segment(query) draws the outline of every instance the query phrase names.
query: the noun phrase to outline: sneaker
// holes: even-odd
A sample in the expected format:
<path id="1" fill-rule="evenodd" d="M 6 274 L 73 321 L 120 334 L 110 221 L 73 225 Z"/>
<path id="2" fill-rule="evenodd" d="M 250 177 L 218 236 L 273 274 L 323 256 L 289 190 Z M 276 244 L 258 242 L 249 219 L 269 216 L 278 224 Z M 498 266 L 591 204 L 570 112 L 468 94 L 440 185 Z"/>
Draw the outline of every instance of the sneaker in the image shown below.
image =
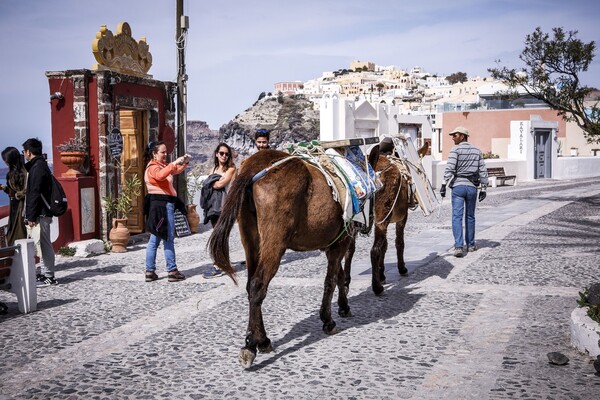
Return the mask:
<path id="1" fill-rule="evenodd" d="M 146 271 L 145 276 L 145 280 L 146 282 L 150 282 L 155 281 L 159 279 L 158 275 L 153 271 Z"/>
<path id="2" fill-rule="evenodd" d="M 182 281 L 186 279 L 184 275 L 180 273 L 176 268 L 175 270 L 168 272 L 168 280 L 169 282 L 173 282 Z"/>
<path id="3" fill-rule="evenodd" d="M 36 287 L 41 288 L 39 287 L 44 287 L 58 284 L 58 281 L 53 277 L 48 277 L 42 274 L 36 276 Z"/>
<path id="4" fill-rule="evenodd" d="M 468 252 L 474 252 L 478 250 L 478 247 L 475 245 L 470 246 L 468 248 Z"/>
<path id="5" fill-rule="evenodd" d="M 203 274 L 203 278 L 208 279 L 214 278 L 216 277 L 223 276 L 224 274 L 224 272 L 220 269 L 213 265 L 210 270 L 209 270 L 204 273 Z"/>
<path id="6" fill-rule="evenodd" d="M 454 250 L 454 256 L 459 258 L 464 256 L 463 249 L 462 247 L 455 247 Z"/>

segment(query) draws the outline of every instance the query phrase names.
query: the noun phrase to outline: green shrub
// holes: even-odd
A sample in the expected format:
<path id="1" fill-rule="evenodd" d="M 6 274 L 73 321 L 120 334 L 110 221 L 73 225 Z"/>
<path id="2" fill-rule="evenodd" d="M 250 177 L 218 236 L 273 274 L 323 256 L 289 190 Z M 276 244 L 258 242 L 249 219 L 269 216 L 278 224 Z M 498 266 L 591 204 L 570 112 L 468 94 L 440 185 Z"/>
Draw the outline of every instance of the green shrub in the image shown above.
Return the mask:
<path id="1" fill-rule="evenodd" d="M 74 256 L 76 252 L 76 249 L 72 247 L 66 246 L 62 246 L 64 247 L 59 248 L 58 253 L 59 255 L 64 256 Z"/>
<path id="2" fill-rule="evenodd" d="M 589 291 L 587 287 L 583 292 L 579 292 L 580 299 L 576 301 L 580 307 L 588 307 L 587 315 L 593 320 L 600 323 L 600 311 L 598 305 L 594 305 L 589 302 L 588 297 Z"/>

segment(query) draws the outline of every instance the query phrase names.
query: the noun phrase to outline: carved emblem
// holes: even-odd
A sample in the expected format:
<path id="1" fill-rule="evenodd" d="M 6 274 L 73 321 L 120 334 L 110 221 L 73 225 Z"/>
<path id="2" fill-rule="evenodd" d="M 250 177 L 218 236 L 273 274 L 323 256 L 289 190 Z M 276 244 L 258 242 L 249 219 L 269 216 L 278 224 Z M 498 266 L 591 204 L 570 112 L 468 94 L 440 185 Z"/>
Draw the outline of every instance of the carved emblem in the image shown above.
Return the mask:
<path id="1" fill-rule="evenodd" d="M 145 37 L 137 41 L 132 38 L 131 28 L 127 22 L 120 22 L 117 27 L 117 32 L 115 36 L 104 24 L 96 34 L 96 38 L 92 43 L 92 48 L 95 59 L 99 62 L 93 66 L 94 70 L 106 69 L 125 74 L 141 77 L 145 77 L 152 64 L 152 57 Z"/>

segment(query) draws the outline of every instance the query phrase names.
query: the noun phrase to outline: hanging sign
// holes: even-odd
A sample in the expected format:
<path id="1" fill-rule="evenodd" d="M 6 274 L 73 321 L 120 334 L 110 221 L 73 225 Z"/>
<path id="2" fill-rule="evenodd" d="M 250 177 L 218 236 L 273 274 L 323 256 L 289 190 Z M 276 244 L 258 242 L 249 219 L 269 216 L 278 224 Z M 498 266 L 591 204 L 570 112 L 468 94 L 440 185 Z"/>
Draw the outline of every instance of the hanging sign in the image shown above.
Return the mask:
<path id="1" fill-rule="evenodd" d="M 121 155 L 123 148 L 123 138 L 121 133 L 118 128 L 113 128 L 108 137 L 108 144 L 111 156 L 118 159 Z"/>

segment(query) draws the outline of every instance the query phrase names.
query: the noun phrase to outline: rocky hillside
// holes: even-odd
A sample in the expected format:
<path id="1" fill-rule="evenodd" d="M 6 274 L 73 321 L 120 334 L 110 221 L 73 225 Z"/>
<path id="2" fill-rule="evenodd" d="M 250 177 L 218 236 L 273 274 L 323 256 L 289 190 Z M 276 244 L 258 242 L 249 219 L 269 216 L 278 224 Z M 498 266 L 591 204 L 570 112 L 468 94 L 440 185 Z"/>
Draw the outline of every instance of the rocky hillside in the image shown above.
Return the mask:
<path id="1" fill-rule="evenodd" d="M 272 148 L 282 149 L 285 143 L 297 142 L 319 138 L 319 112 L 313 109 L 313 103 L 307 100 L 302 96 L 265 96 L 257 101 L 249 108 L 221 127 L 218 132 L 211 130 L 205 122 L 199 121 L 188 121 L 188 152 L 194 156 L 195 165 L 201 165 L 202 173 L 206 173 L 212 165 L 212 153 L 221 140 L 230 145 L 236 154 L 236 164 L 256 151 L 253 140 L 256 129 L 266 129 L 270 131 L 270 140 Z"/>
<path id="2" fill-rule="evenodd" d="M 192 165 L 197 168 L 199 174 L 208 174 L 213 162 L 212 155 L 219 142 L 219 133 L 215 130 L 211 130 L 206 122 L 202 121 L 187 121 L 187 151 L 192 157 Z"/>
<path id="3" fill-rule="evenodd" d="M 315 139 L 319 137 L 319 112 L 313 109 L 313 103 L 307 100 L 302 96 L 266 96 L 259 100 L 251 107 L 220 128 L 219 133 L 223 139 L 242 155 L 247 156 L 255 152 L 253 138 L 255 130 L 260 128 L 270 130 L 271 147 L 281 149 L 286 142 L 297 142 L 309 139 Z"/>

